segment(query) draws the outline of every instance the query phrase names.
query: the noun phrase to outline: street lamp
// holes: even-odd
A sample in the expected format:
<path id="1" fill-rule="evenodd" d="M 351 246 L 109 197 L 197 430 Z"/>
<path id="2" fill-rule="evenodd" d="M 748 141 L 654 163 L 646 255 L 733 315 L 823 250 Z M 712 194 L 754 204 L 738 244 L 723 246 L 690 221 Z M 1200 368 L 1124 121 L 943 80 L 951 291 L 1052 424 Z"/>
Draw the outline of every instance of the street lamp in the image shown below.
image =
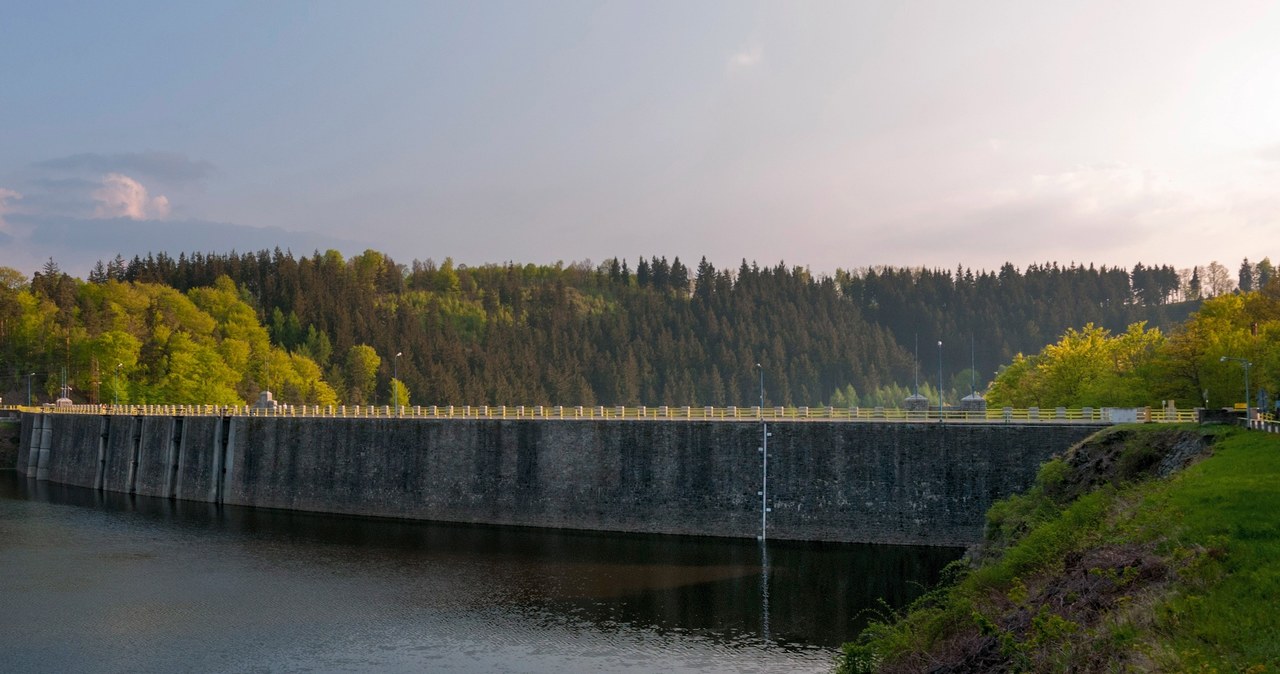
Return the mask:
<path id="1" fill-rule="evenodd" d="M 115 384 L 113 388 L 113 406 L 118 407 L 119 403 L 120 375 L 121 377 L 122 363 L 118 363 L 115 369 Z"/>
<path id="2" fill-rule="evenodd" d="M 398 397 L 398 390 L 400 387 L 400 383 L 398 377 L 398 359 L 402 356 L 402 352 L 397 352 L 393 360 L 393 401 L 396 408 L 397 415 L 401 414 L 401 406 Z"/>
<path id="3" fill-rule="evenodd" d="M 1249 360 L 1237 357 L 1222 356 L 1219 362 L 1233 361 L 1242 363 L 1244 371 L 1245 401 L 1246 403 L 1246 419 L 1251 418 L 1251 410 L 1249 372 L 1252 364 Z"/>
<path id="4" fill-rule="evenodd" d="M 28 373 L 28 387 L 27 405 L 30 406 L 32 405 L 32 380 L 36 373 Z"/>
<path id="5" fill-rule="evenodd" d="M 942 376 L 943 369 L 942 360 L 942 348 L 943 342 L 939 339 L 937 343 L 938 349 L 938 363 L 939 371 L 938 380 L 939 384 L 938 388 L 939 398 L 939 420 L 943 421 L 943 399 Z"/>
<path id="6" fill-rule="evenodd" d="M 763 418 L 764 402 L 764 386 L 763 369 L 761 364 L 757 362 L 756 366 L 759 372 L 759 388 L 760 406 L 762 418 Z"/>

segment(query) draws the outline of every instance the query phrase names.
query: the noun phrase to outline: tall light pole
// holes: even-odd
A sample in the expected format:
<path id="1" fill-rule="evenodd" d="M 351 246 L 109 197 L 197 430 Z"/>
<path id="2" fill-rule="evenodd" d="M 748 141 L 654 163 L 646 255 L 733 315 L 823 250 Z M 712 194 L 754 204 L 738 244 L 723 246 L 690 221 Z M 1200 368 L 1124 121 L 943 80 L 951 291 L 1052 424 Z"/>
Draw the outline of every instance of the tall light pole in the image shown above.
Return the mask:
<path id="1" fill-rule="evenodd" d="M 943 399 L 942 376 L 942 348 L 943 342 L 939 339 L 937 343 L 938 349 L 938 361 L 939 373 L 938 380 L 939 384 L 938 388 L 939 398 L 939 420 L 943 421 Z"/>
<path id="2" fill-rule="evenodd" d="M 32 405 L 32 380 L 36 373 L 28 373 L 28 387 L 27 405 L 30 406 Z"/>
<path id="3" fill-rule="evenodd" d="M 123 363 L 118 363 L 115 369 L 115 384 L 113 388 L 113 406 L 119 406 L 119 394 L 121 370 L 122 370 Z"/>
<path id="4" fill-rule="evenodd" d="M 1251 418 L 1251 407 L 1249 373 L 1252 363 L 1248 360 L 1243 358 L 1226 356 L 1222 356 L 1219 362 L 1233 361 L 1242 363 L 1244 371 L 1244 381 L 1246 409 L 1246 419 Z"/>
<path id="5" fill-rule="evenodd" d="M 976 339 L 972 332 L 971 335 L 971 396 L 976 396 Z"/>
<path id="6" fill-rule="evenodd" d="M 767 514 L 769 510 L 767 503 L 767 482 L 768 450 L 767 443 L 769 435 L 764 415 L 764 385 L 763 368 L 761 364 L 757 363 L 759 373 L 760 411 L 762 426 L 762 438 L 759 450 L 762 455 L 762 487 L 759 493 L 761 497 L 761 531 L 759 539 L 763 545 L 767 535 Z"/>
<path id="7" fill-rule="evenodd" d="M 914 356 L 914 386 L 913 395 L 919 395 L 919 355 L 918 334 L 915 335 Z"/>
<path id="8" fill-rule="evenodd" d="M 400 383 L 398 379 L 398 359 L 402 356 L 402 352 L 397 352 L 393 360 L 393 402 L 396 408 L 397 415 L 399 415 L 401 411 L 401 406 L 398 397 L 398 390 L 400 387 Z"/>

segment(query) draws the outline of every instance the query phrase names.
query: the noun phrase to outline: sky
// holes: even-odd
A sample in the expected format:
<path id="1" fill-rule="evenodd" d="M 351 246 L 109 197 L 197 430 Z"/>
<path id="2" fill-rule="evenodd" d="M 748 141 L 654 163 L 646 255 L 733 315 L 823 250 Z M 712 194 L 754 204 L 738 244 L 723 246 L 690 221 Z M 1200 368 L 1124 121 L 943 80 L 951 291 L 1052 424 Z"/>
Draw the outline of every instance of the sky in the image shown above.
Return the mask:
<path id="1" fill-rule="evenodd" d="M 451 258 L 460 263 L 548 263 L 658 256 L 735 267 L 743 259 L 803 266 L 819 272 L 883 265 L 984 269 L 1041 262 L 1188 266 L 1280 255 L 1280 3 L 1244 1 L 964 2 L 439 2 L 10 3 L 0 19 L 0 263 L 31 273 L 51 257 L 66 271 L 83 277 L 94 260 L 156 252 L 255 250 L 279 246 L 303 254 L 334 248 L 351 255 L 372 247 L 402 261 Z"/>

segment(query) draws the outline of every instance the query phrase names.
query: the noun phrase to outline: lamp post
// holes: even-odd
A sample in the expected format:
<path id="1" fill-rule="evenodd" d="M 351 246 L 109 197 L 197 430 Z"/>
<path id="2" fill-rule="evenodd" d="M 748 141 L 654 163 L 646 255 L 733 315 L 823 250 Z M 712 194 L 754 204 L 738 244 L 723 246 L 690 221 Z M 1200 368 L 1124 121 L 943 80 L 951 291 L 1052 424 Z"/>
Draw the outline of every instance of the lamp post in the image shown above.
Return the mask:
<path id="1" fill-rule="evenodd" d="M 939 384 L 938 388 L 939 400 L 939 421 L 943 421 L 943 399 L 942 376 L 943 369 L 942 362 L 942 348 L 943 342 L 939 339 L 937 343 L 938 349 L 938 366 L 939 370 L 938 379 Z"/>
<path id="2" fill-rule="evenodd" d="M 119 403 L 119 394 L 121 370 L 122 370 L 123 363 L 118 363 L 115 369 L 115 384 L 113 388 L 113 406 L 118 407 Z"/>
<path id="3" fill-rule="evenodd" d="M 400 383 L 398 379 L 398 359 L 402 356 L 402 352 L 397 352 L 393 360 L 393 404 L 395 405 L 397 415 L 401 414 L 401 406 L 398 397 L 398 390 L 400 387 Z"/>
<path id="4" fill-rule="evenodd" d="M 1222 356 L 1219 362 L 1233 361 L 1242 363 L 1244 372 L 1245 401 L 1246 403 L 1246 420 L 1251 419 L 1251 410 L 1249 372 L 1252 364 L 1249 360 L 1243 358 L 1226 356 Z"/>
<path id="5" fill-rule="evenodd" d="M 32 380 L 36 373 L 28 373 L 28 386 L 27 405 L 30 406 L 32 405 Z"/>

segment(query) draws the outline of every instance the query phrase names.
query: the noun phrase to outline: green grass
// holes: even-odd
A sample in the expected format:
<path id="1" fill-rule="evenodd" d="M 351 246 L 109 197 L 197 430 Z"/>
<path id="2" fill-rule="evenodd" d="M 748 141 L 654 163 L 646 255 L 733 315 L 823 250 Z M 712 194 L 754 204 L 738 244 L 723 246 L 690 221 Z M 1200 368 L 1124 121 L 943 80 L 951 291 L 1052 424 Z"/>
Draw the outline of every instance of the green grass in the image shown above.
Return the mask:
<path id="1" fill-rule="evenodd" d="M 1211 552 L 1192 576 L 1163 607 L 1155 643 L 1165 649 L 1171 667 L 1192 670 L 1216 668 L 1221 671 L 1242 671 L 1265 665 L 1273 671 L 1280 666 L 1280 436 L 1232 429 L 1219 440 L 1214 457 L 1189 468 L 1181 478 L 1152 495 L 1153 502 L 1166 507 L 1181 521 L 1181 544 L 1203 546 Z"/>
<path id="2" fill-rule="evenodd" d="M 1013 671 L 1280 671 L 1280 436 L 1226 427 L 1183 427 L 1180 431 L 1202 433 L 1214 442 L 1211 456 L 1168 478 L 1145 477 L 1138 466 L 1154 467 L 1151 454 L 1168 427 L 1123 428 L 1123 444 L 1106 474 L 1089 476 L 1097 486 L 1077 497 L 1082 473 L 1060 459 L 1046 464 L 1029 492 L 996 504 L 989 513 L 989 538 L 976 569 L 959 569 L 956 582 L 926 595 L 907 611 L 873 624 L 846 649 L 837 671 L 918 671 L 966 661 L 971 672 L 1003 665 Z"/>

